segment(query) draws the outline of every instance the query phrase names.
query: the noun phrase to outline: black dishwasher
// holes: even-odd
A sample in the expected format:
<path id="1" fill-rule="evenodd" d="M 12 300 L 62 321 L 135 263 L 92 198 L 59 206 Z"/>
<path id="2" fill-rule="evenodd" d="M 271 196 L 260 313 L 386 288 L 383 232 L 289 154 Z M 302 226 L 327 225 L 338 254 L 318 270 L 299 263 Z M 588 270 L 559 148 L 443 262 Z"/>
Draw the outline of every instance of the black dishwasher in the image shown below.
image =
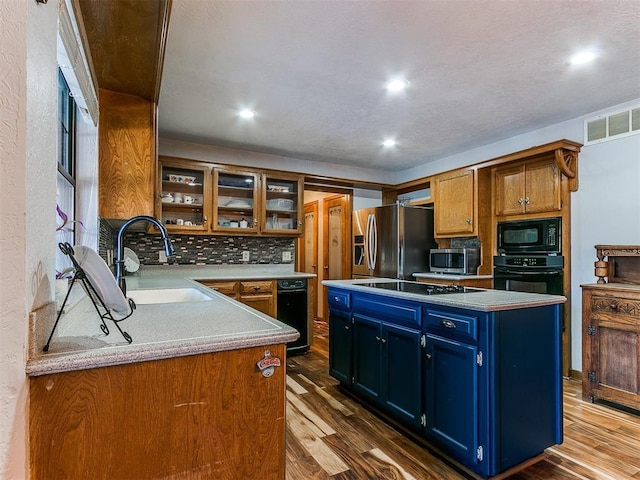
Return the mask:
<path id="1" fill-rule="evenodd" d="M 277 280 L 277 319 L 282 322 L 296 329 L 300 333 L 300 337 L 295 341 L 287 343 L 287 354 L 294 355 L 307 353 L 309 349 L 308 334 L 307 291 L 307 279 Z"/>

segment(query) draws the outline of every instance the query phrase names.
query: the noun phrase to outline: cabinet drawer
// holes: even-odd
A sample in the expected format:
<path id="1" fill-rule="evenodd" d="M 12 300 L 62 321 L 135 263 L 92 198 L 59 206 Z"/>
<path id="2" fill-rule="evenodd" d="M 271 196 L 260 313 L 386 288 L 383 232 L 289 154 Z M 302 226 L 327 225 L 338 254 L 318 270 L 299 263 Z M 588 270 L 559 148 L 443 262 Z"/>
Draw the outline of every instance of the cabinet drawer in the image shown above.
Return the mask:
<path id="1" fill-rule="evenodd" d="M 420 305 L 402 302 L 394 303 L 389 302 L 367 297 L 354 295 L 353 302 L 353 306 L 354 312 L 362 313 L 384 321 L 388 323 L 397 324 L 420 329 L 422 325 L 422 309 Z"/>
<path id="2" fill-rule="evenodd" d="M 236 281 L 201 281 L 201 283 L 207 287 L 217 291 L 223 294 L 228 296 L 235 297 L 236 293 Z"/>
<path id="3" fill-rule="evenodd" d="M 617 295 L 592 295 L 589 307 L 591 315 L 596 318 L 603 319 L 612 319 L 610 318 L 620 319 L 627 317 L 631 320 L 635 319 L 635 322 L 640 322 L 640 294 L 636 297 L 624 297 Z"/>
<path id="4" fill-rule="evenodd" d="M 351 294 L 347 292 L 343 291 L 334 290 L 330 289 L 328 293 L 328 299 L 329 307 L 332 308 L 345 310 L 351 308 Z"/>
<path id="5" fill-rule="evenodd" d="M 273 281 L 240 281 L 240 295 L 263 294 L 268 294 L 273 292 Z"/>
<path id="6" fill-rule="evenodd" d="M 425 326 L 427 331 L 437 333 L 442 336 L 449 337 L 453 336 L 457 338 L 470 339 L 474 341 L 478 340 L 478 316 L 469 315 L 442 310 L 428 309 L 426 313 Z"/>

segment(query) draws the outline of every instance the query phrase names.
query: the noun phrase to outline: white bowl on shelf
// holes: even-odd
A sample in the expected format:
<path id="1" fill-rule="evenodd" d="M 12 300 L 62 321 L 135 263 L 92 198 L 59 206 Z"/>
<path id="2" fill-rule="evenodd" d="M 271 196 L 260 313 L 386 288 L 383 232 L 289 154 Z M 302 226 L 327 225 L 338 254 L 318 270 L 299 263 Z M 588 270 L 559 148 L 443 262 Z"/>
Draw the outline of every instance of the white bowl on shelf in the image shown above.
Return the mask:
<path id="1" fill-rule="evenodd" d="M 267 209 L 278 210 L 289 210 L 293 209 L 294 203 L 293 199 L 278 198 L 274 198 L 266 201 L 266 205 Z"/>

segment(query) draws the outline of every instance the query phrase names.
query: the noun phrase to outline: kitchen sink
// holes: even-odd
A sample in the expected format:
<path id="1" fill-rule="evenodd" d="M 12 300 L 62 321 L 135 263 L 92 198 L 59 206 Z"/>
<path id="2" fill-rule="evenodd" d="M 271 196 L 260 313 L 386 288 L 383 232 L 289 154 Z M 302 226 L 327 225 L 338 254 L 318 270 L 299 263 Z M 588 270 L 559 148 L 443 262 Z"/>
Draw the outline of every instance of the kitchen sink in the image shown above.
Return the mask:
<path id="1" fill-rule="evenodd" d="M 127 297 L 133 299 L 137 305 L 151 304 L 174 303 L 205 301 L 212 300 L 213 297 L 195 288 L 188 287 L 184 288 L 162 289 L 151 289 L 131 290 L 127 292 Z"/>

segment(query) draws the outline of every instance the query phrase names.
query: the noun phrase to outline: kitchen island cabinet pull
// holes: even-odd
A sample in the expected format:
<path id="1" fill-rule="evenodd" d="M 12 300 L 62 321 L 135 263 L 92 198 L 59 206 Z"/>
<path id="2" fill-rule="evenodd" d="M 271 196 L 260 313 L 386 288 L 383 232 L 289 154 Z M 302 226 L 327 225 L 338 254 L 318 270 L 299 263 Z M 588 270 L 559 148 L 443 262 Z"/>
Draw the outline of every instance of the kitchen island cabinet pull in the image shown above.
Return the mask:
<path id="1" fill-rule="evenodd" d="M 443 320 L 440 322 L 442 326 L 443 326 L 450 329 L 455 329 L 457 328 L 454 322 L 453 322 L 449 320 Z"/>

